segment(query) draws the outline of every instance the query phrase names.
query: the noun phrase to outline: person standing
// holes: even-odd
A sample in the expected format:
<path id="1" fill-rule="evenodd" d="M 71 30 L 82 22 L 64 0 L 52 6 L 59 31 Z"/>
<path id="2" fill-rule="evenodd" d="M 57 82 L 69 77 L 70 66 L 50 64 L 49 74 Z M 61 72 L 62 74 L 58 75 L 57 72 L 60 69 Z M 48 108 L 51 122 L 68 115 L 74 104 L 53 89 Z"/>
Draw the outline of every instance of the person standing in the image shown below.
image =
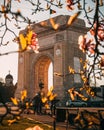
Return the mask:
<path id="1" fill-rule="evenodd" d="M 36 113 L 39 114 L 40 112 L 39 108 L 40 104 L 40 96 L 37 92 L 35 96 L 33 99 L 34 112 L 35 115 Z"/>
<path id="2" fill-rule="evenodd" d="M 43 107 L 42 98 L 42 92 L 39 92 L 38 95 L 39 95 L 39 99 L 38 110 L 39 114 L 42 114 L 42 105 Z"/>

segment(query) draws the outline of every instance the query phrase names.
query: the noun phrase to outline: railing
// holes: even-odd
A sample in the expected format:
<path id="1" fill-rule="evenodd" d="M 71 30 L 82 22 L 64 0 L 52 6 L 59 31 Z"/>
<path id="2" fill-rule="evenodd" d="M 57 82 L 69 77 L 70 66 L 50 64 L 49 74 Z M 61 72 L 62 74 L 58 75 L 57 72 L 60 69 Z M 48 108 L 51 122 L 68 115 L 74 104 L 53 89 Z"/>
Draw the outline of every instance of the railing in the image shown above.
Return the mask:
<path id="1" fill-rule="evenodd" d="M 66 124 L 66 130 L 68 130 L 69 125 L 73 125 L 74 126 L 79 130 L 92 130 L 90 129 L 97 130 L 104 130 L 104 108 L 97 108 L 93 107 L 95 108 L 87 107 L 72 107 L 74 108 L 68 107 L 56 107 L 56 120 L 57 122 L 57 118 L 61 118 L 58 116 L 61 116 L 57 114 L 57 111 L 62 110 L 64 110 L 65 111 L 64 116 Z"/>

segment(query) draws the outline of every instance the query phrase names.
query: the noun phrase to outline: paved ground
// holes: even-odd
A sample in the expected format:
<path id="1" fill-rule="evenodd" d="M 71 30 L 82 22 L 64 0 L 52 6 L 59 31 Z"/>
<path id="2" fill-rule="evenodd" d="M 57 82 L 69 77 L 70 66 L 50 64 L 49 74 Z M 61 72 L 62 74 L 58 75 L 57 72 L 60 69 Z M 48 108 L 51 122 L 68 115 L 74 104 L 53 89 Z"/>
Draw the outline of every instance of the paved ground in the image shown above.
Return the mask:
<path id="1" fill-rule="evenodd" d="M 70 124 L 67 124 L 66 120 L 65 122 L 67 115 L 67 113 L 63 113 L 66 111 L 62 109 L 57 111 L 57 115 L 58 115 L 55 123 L 55 127 L 53 127 L 54 129 L 52 130 L 77 130 L 77 128 L 76 128 Z M 44 123 L 48 125 L 54 126 L 54 118 L 51 116 L 47 114 L 42 115 L 28 114 L 23 114 L 23 117 L 31 118 L 37 121 Z M 76 116 L 75 112 L 76 114 L 76 110 L 74 110 L 76 108 L 74 108 L 71 110 L 70 108 L 69 114 L 72 114 L 68 120 L 69 122 L 73 122 L 73 118 Z M 104 110 L 101 108 L 89 108 L 91 109 L 85 108 L 86 109 L 87 109 L 92 112 L 97 114 L 99 112 L 97 111 L 101 109 L 102 113 L 102 116 L 104 120 L 104 112 L 103 114 Z M 90 113 L 89 117 L 94 121 L 96 121 L 97 118 L 96 117 L 95 115 L 95 119 L 93 115 L 92 117 Z M 94 130 L 93 128 L 91 129 L 91 128 L 88 130 Z M 79 111 L 82 111 L 82 108 L 81 110 Z M 59 111 L 59 115 L 58 113 Z M 98 128 L 97 130 L 99 130 Z M 83 109 L 84 110 L 84 107 Z M 99 116 L 98 117 L 99 119 Z M 95 126 L 94 127 L 95 129 Z"/>
<path id="2" fill-rule="evenodd" d="M 52 117 L 49 115 L 41 115 L 27 114 L 23 114 L 22 116 L 27 118 L 31 118 L 35 120 L 49 125 L 54 126 L 54 120 L 53 117 Z M 63 122 L 57 122 L 55 123 L 56 125 L 55 126 L 57 127 L 54 127 L 54 130 L 75 130 L 75 127 L 70 125 L 70 126 L 67 127 L 67 123 Z"/>

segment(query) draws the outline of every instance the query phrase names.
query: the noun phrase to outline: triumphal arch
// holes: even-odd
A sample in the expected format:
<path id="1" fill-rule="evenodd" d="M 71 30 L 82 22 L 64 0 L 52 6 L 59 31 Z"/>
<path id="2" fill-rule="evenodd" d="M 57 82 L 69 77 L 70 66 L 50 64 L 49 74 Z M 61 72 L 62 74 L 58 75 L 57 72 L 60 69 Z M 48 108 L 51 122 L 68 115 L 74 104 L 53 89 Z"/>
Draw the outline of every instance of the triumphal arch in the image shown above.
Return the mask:
<path id="1" fill-rule="evenodd" d="M 48 81 L 49 83 L 48 76 L 48 69 L 51 62 L 53 66 L 53 82 L 54 92 L 57 93 L 58 97 L 61 98 L 65 97 L 68 89 L 74 86 L 78 86 L 81 85 L 81 80 L 78 74 L 73 75 L 69 73 L 69 66 L 70 66 L 76 70 L 79 70 L 81 66 L 80 65 L 79 58 L 84 58 L 85 60 L 85 54 L 84 54 L 79 50 L 78 43 L 78 39 L 79 35 L 84 35 L 87 31 L 84 21 L 80 19 L 76 19 L 72 25 L 68 26 L 67 27 L 67 22 L 69 18 L 69 16 L 65 16 L 61 15 L 63 16 L 58 16 L 53 18 L 55 22 L 56 23 L 60 24 L 60 28 L 58 30 L 54 30 L 51 25 L 49 19 L 44 22 L 47 22 L 47 26 L 43 26 L 42 27 L 40 23 L 37 23 L 31 26 L 32 30 L 36 33 L 37 33 L 40 47 L 39 49 L 39 53 L 35 53 L 32 51 L 26 51 L 22 53 L 19 54 L 18 65 L 18 87 L 16 95 L 19 96 L 21 90 L 22 90 L 26 89 L 28 93 L 28 97 L 31 98 L 35 95 L 35 93 L 39 91 L 39 85 L 40 79 L 44 84 L 43 92 L 47 93 L 48 89 Z M 24 29 L 20 32 L 25 31 Z"/>

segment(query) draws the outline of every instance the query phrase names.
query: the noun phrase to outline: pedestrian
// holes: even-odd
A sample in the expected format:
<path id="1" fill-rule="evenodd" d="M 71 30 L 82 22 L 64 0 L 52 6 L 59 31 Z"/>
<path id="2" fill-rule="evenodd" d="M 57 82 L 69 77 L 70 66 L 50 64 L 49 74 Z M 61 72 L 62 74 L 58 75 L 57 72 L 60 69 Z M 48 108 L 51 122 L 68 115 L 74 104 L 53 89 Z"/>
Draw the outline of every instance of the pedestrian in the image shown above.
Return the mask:
<path id="1" fill-rule="evenodd" d="M 42 109 L 42 102 L 40 93 L 36 93 L 35 97 L 33 99 L 34 112 L 34 114 L 37 113 L 37 114 L 41 114 L 42 112 L 41 113 Z"/>
<path id="2" fill-rule="evenodd" d="M 37 92 L 35 96 L 33 99 L 34 112 L 34 114 L 38 113 L 36 114 L 40 113 L 38 112 L 39 100 L 39 96 Z"/>
<path id="3" fill-rule="evenodd" d="M 42 99 L 43 93 L 41 92 L 38 93 L 39 97 L 39 101 L 38 108 L 39 114 L 42 114 L 42 105 L 43 107 Z"/>

